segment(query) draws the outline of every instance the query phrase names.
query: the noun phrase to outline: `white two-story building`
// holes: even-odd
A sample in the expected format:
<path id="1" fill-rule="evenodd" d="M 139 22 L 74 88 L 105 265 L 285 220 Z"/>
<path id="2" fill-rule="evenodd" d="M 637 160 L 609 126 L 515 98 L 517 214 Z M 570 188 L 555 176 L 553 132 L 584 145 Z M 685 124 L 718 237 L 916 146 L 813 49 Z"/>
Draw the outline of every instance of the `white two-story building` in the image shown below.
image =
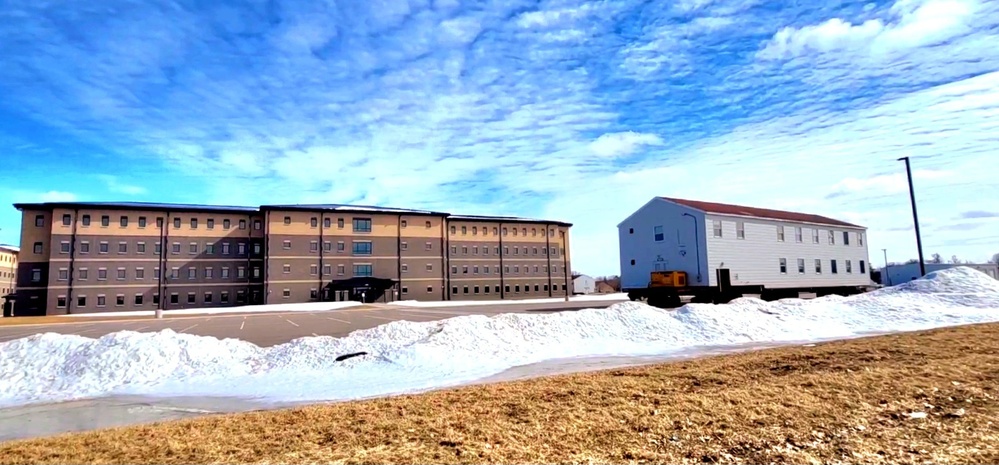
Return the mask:
<path id="1" fill-rule="evenodd" d="M 763 286 L 767 289 L 807 292 L 866 286 L 871 284 L 865 227 L 817 215 L 674 198 L 655 197 L 618 225 L 622 289 L 646 288 L 652 271 L 682 271 L 687 273 L 690 286 L 718 286 L 718 269 L 726 269 L 732 286 Z"/>

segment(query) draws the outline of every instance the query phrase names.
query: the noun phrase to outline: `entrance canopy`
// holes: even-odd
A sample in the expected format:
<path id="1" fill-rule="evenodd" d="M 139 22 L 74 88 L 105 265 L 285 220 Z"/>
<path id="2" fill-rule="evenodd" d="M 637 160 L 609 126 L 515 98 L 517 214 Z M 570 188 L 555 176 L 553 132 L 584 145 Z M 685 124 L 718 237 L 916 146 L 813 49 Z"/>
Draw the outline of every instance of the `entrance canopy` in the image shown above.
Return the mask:
<path id="1" fill-rule="evenodd" d="M 329 290 L 344 290 L 367 289 L 375 289 L 383 291 L 392 287 L 397 282 L 391 279 L 371 277 L 354 277 L 352 278 L 337 280 L 332 280 L 328 286 Z"/>

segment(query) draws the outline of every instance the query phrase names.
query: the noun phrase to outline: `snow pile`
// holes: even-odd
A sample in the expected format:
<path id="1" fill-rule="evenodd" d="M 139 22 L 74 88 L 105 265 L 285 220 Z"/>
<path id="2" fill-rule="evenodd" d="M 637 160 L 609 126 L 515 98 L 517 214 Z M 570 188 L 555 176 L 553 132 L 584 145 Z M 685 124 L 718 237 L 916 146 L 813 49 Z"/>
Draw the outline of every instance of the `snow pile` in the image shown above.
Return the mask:
<path id="1" fill-rule="evenodd" d="M 461 307 L 484 305 L 521 304 L 536 304 L 565 302 L 565 296 L 560 297 L 529 299 L 505 300 L 450 301 L 418 301 L 412 300 L 394 301 L 387 304 L 397 306 L 420 307 L 452 307 L 456 306 Z M 591 302 L 614 301 L 629 300 L 627 293 L 616 293 L 612 294 L 596 294 L 578 295 L 570 296 L 569 302 Z"/>
<path id="2" fill-rule="evenodd" d="M 769 303 L 754 299 L 739 299 L 727 305 L 690 304 L 671 312 L 628 301 L 609 308 L 547 314 L 470 315 L 434 322 L 394 322 L 343 337 L 308 337 L 265 349 L 244 341 L 178 334 L 168 330 L 156 333 L 119 332 L 96 339 L 68 335 L 42 334 L 0 344 L 0 404 L 62 400 L 114 394 L 237 396 L 280 402 L 340 400 L 416 391 L 471 382 L 520 365 L 567 357 L 618 355 L 664 355 L 692 349 L 758 342 L 802 342 L 999 320 L 999 284 L 982 273 L 964 267 L 937 271 L 920 280 L 862 295 L 805 300 L 795 299 Z M 363 351 L 369 354 L 336 363 L 336 356 Z"/>

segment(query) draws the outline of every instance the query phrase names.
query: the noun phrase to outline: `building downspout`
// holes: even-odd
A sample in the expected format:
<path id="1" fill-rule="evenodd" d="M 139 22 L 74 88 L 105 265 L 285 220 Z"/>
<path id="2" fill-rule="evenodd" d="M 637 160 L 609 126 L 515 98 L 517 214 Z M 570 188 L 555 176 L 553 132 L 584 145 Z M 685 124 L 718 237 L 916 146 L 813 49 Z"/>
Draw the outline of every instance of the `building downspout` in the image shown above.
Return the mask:
<path id="1" fill-rule="evenodd" d="M 68 270 L 67 312 L 67 314 L 72 314 L 73 290 L 75 271 L 75 253 L 76 247 L 79 210 L 75 208 L 72 220 L 72 225 L 70 259 Z"/>
<path id="2" fill-rule="evenodd" d="M 161 276 L 163 292 L 161 293 L 160 300 L 163 310 L 168 309 L 167 296 L 169 288 L 169 278 L 167 278 L 167 269 L 169 265 L 168 254 L 167 250 L 169 246 L 170 235 L 169 230 L 172 218 L 170 213 L 168 210 L 164 224 L 163 240 L 161 249 L 163 257 L 163 265 L 161 269 Z"/>
<path id="3" fill-rule="evenodd" d="M 323 275 L 325 245 L 324 241 L 325 237 L 324 233 L 325 225 L 324 221 L 325 219 L 325 211 L 320 211 L 319 224 L 319 244 L 318 281 L 318 292 L 317 297 L 319 301 L 324 301 L 323 295 L 324 295 L 323 289 L 324 273 Z"/>
<path id="4" fill-rule="evenodd" d="M 568 288 L 569 277 L 570 273 L 568 269 L 567 262 L 567 253 L 568 249 L 567 238 L 566 234 L 560 230 L 562 248 L 566 250 L 560 250 L 563 260 L 563 265 L 564 281 L 563 288 L 565 292 L 565 300 L 569 302 L 570 296 L 570 292 Z"/>
<path id="5" fill-rule="evenodd" d="M 402 280 L 401 245 L 402 241 L 401 240 L 402 216 L 400 213 L 397 218 L 397 272 L 398 280 L 395 298 L 393 298 L 393 301 L 397 300 L 401 300 L 402 284 Z"/>
<path id="6" fill-rule="evenodd" d="M 444 289 L 442 289 L 442 298 L 445 300 L 451 300 L 450 289 L 450 262 L 449 249 L 448 222 L 446 217 L 442 217 L 442 236 L 441 240 L 442 252 L 442 263 L 444 267 L 442 271 L 442 275 L 444 279 Z"/>
<path id="7" fill-rule="evenodd" d="M 246 291 L 248 300 L 252 298 L 253 294 L 254 282 L 252 260 L 253 252 L 252 254 L 253 246 L 253 219 L 252 214 L 247 214 L 247 231 L 248 229 L 247 237 L 248 241 L 246 250 L 247 254 L 246 262 L 248 275 L 247 276 L 247 284 Z M 247 302 L 251 305 L 255 304 L 251 302 Z"/>
<path id="8" fill-rule="evenodd" d="M 160 243 L 160 248 L 158 258 L 159 275 L 157 278 L 157 295 L 159 296 L 155 313 L 156 318 L 162 318 L 162 313 L 164 306 L 165 299 L 164 284 L 165 263 L 166 239 L 166 231 L 168 220 L 158 216 L 156 220 L 160 223 L 159 239 Z"/>
<path id="9" fill-rule="evenodd" d="M 547 263 L 546 270 L 547 270 L 549 297 L 553 297 L 553 291 L 552 286 L 553 286 L 551 266 L 551 258 L 550 235 L 548 229 L 549 225 L 545 225 L 545 231 L 546 245 L 545 254 Z"/>
<path id="10" fill-rule="evenodd" d="M 265 214 L 264 225 L 264 262 L 263 267 L 264 285 L 263 294 L 264 304 L 269 303 L 270 288 L 269 269 L 270 262 L 269 257 L 269 250 L 270 236 L 269 232 L 270 218 L 271 211 L 267 210 Z"/>
<path id="11" fill-rule="evenodd" d="M 500 284 L 501 300 L 505 298 L 505 281 L 504 277 L 505 275 L 504 260 L 503 231 L 504 233 L 503 223 L 499 222 L 499 248 L 500 256 L 499 254 L 500 264 Z"/>

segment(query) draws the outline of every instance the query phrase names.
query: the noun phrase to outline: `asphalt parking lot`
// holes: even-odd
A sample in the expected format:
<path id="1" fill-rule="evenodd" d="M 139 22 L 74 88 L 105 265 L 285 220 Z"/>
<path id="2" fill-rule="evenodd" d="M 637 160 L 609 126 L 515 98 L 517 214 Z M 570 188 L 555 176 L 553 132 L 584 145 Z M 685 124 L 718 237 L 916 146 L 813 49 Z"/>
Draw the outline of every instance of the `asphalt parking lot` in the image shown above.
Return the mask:
<path id="1" fill-rule="evenodd" d="M 85 317 L 80 317 L 81 322 L 0 327 L 0 343 L 44 332 L 79 335 L 94 338 L 116 331 L 126 330 L 153 332 L 169 328 L 177 332 L 223 338 L 238 338 L 262 346 L 277 345 L 300 337 L 325 335 L 337 337 L 344 336 L 355 330 L 372 328 L 393 321 L 433 321 L 469 314 L 492 315 L 504 313 L 528 313 L 569 311 L 587 308 L 605 308 L 623 300 L 553 302 L 538 304 L 518 304 L 474 305 L 458 307 L 409 307 L 382 305 L 371 308 L 352 308 L 324 311 L 238 314 L 222 314 L 149 319 L 102 321 L 87 321 Z"/>

